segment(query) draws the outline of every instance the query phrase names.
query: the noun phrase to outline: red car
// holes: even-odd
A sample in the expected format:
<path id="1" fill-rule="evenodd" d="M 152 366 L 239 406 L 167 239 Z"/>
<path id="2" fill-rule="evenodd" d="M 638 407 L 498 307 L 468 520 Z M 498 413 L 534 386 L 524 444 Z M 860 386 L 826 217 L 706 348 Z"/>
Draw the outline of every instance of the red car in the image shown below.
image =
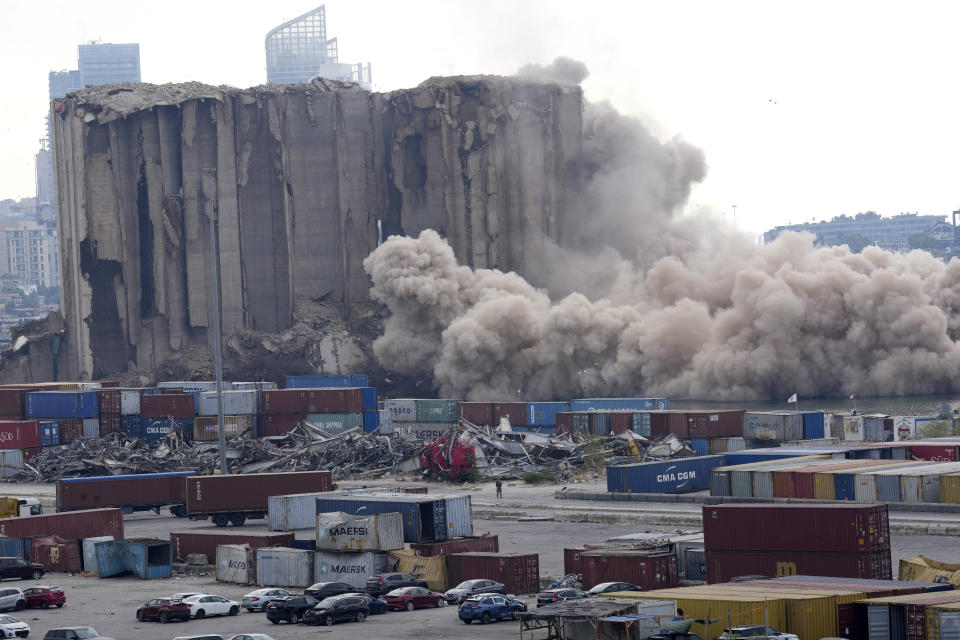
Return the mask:
<path id="1" fill-rule="evenodd" d="M 390 609 L 395 610 L 405 609 L 410 612 L 416 608 L 441 607 L 446 606 L 447 602 L 443 594 L 431 591 L 423 587 L 403 587 L 389 592 L 381 597 L 387 604 Z"/>
<path id="2" fill-rule="evenodd" d="M 66 602 L 65 593 L 62 588 L 55 586 L 39 586 L 30 588 L 23 591 L 28 607 L 32 608 L 37 607 L 46 609 L 51 606 L 62 607 Z"/>
<path id="3" fill-rule="evenodd" d="M 186 621 L 189 620 L 191 615 L 189 606 L 181 600 L 168 598 L 152 599 L 139 608 L 136 613 L 136 620 L 141 621 L 156 619 L 161 623 L 166 623 L 171 620 L 178 619 Z"/>

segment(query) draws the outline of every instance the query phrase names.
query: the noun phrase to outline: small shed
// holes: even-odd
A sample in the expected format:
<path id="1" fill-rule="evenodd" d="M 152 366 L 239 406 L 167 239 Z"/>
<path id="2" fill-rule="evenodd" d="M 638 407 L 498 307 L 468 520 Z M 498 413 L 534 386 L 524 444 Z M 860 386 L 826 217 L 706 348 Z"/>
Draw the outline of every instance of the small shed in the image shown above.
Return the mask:
<path id="1" fill-rule="evenodd" d="M 103 578 L 119 575 L 131 574 L 144 579 L 166 578 L 172 576 L 172 546 L 169 541 L 145 538 L 102 542 L 95 544 L 99 576 Z"/>
<path id="2" fill-rule="evenodd" d="M 526 639 L 545 640 L 596 640 L 600 627 L 599 619 L 635 614 L 637 610 L 637 602 L 604 598 L 586 598 L 588 599 L 562 601 L 549 604 L 520 614 L 521 628 L 521 636 Z"/>

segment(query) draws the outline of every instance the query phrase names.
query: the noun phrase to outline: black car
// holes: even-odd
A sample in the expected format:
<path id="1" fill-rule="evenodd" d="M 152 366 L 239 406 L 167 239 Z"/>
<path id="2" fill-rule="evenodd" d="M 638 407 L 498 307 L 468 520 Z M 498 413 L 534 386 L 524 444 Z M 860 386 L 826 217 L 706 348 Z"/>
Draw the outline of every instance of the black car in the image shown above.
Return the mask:
<path id="1" fill-rule="evenodd" d="M 561 588 L 557 589 L 553 589 L 542 592 L 537 595 L 537 605 L 538 607 L 560 601 L 580 599 L 592 597 L 590 594 L 579 589 L 571 588 Z"/>
<path id="2" fill-rule="evenodd" d="M 338 622 L 349 621 L 364 622 L 368 614 L 368 607 L 366 602 L 359 594 L 355 595 L 345 595 L 329 597 L 320 602 L 312 608 L 306 611 L 303 617 L 303 622 L 310 625 L 321 624 L 330 626 Z"/>
<path id="3" fill-rule="evenodd" d="M 498 582 L 487 579 L 475 579 L 462 582 L 452 588 L 447 590 L 444 594 L 445 599 L 450 603 L 461 603 L 468 598 L 479 594 L 488 593 L 495 593 L 506 594 L 506 589 L 504 585 Z"/>
<path id="4" fill-rule="evenodd" d="M 39 580 L 44 575 L 45 571 L 43 565 L 36 563 L 29 563 L 17 557 L 0 557 L 0 579 L 14 578 Z"/>
<path id="5" fill-rule="evenodd" d="M 365 592 L 372 595 L 377 596 L 387 593 L 395 589 L 411 586 L 428 588 L 427 582 L 423 580 L 415 578 L 409 574 L 395 573 L 385 573 L 367 577 Z"/>
<path id="6" fill-rule="evenodd" d="M 313 597 L 320 601 L 332 596 L 348 593 L 355 593 L 361 590 L 347 583 L 337 582 L 321 582 L 313 585 L 304 590 L 303 595 L 308 595 Z"/>
<path id="7" fill-rule="evenodd" d="M 298 623 L 306 611 L 318 604 L 317 600 L 311 596 L 286 596 L 273 599 L 267 607 L 266 612 L 267 619 L 276 624 L 282 620 L 286 620 L 292 624 Z"/>
<path id="8" fill-rule="evenodd" d="M 592 595 L 597 595 L 603 593 L 607 593 L 629 591 L 637 591 L 642 590 L 637 586 L 629 583 L 621 582 L 604 582 L 596 585 L 586 592 Z"/>

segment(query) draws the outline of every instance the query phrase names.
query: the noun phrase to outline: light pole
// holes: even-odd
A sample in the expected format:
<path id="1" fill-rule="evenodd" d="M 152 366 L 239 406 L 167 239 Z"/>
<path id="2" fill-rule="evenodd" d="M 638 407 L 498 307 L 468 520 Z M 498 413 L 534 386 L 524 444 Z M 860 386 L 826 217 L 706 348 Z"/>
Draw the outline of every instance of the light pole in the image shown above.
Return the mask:
<path id="1" fill-rule="evenodd" d="M 203 169 L 202 174 L 202 181 L 201 188 L 204 195 L 204 203 L 205 213 L 209 221 L 209 230 L 211 245 L 211 269 L 213 304 L 213 333 L 215 374 L 217 393 L 217 409 L 219 444 L 219 453 L 221 474 L 225 475 L 229 474 L 226 458 L 225 430 L 224 421 L 221 335 L 222 331 L 218 241 L 218 234 L 216 204 L 216 172 L 212 169 Z"/>

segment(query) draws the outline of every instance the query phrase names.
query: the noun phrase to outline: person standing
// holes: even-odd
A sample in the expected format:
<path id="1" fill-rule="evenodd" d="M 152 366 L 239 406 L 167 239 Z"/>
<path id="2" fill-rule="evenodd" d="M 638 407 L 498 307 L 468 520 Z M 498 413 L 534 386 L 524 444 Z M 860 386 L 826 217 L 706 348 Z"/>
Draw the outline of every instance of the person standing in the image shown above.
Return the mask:
<path id="1" fill-rule="evenodd" d="M 498 498 L 502 498 L 502 482 L 500 479 L 496 480 L 496 497 Z"/>

